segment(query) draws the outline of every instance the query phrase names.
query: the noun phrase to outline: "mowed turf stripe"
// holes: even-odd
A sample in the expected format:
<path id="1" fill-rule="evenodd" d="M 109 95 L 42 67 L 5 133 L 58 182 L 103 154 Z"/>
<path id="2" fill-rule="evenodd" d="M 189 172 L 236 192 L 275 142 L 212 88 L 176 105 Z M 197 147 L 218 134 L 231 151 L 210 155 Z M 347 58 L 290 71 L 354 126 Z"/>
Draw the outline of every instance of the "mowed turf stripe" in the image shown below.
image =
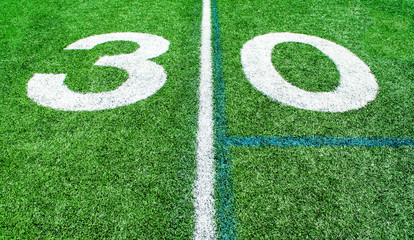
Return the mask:
<path id="1" fill-rule="evenodd" d="M 216 202 L 217 213 L 216 217 L 217 221 L 217 237 L 220 239 L 235 239 L 237 236 L 237 224 L 234 201 L 231 168 L 232 167 L 228 141 L 226 141 L 227 137 L 227 133 L 225 111 L 225 90 L 224 85 L 225 79 L 223 73 L 223 59 L 220 35 L 220 31 L 219 12 L 216 0 L 211 0 L 212 15 L 213 37 L 213 47 L 214 51 L 213 62 L 214 72 L 213 70 L 214 84 L 214 114 L 216 141 L 215 145 L 216 149 L 216 167 L 217 171 L 216 180 L 216 189 L 215 193 L 217 204 Z"/>
<path id="2" fill-rule="evenodd" d="M 213 126 L 213 102 L 212 97 L 213 93 L 212 80 L 212 67 L 211 44 L 211 5 L 209 0 L 203 0 L 203 11 L 201 29 L 201 65 L 200 76 L 199 99 L 198 133 L 197 136 L 197 176 L 194 190 L 195 206 L 195 226 L 194 235 L 195 239 L 212 239 L 215 235 L 215 229 L 214 216 L 215 212 L 214 205 L 214 177 L 215 173 L 214 168 Z"/>
<path id="3" fill-rule="evenodd" d="M 230 146 L 237 147 L 249 146 L 250 147 L 266 146 L 289 147 L 306 147 L 315 146 L 313 147 L 328 146 L 353 147 L 353 146 L 366 147 L 393 147 L 414 146 L 414 139 L 404 138 L 350 138 L 328 137 L 319 136 L 297 137 L 240 137 L 234 136 L 226 139 L 226 144 Z"/>

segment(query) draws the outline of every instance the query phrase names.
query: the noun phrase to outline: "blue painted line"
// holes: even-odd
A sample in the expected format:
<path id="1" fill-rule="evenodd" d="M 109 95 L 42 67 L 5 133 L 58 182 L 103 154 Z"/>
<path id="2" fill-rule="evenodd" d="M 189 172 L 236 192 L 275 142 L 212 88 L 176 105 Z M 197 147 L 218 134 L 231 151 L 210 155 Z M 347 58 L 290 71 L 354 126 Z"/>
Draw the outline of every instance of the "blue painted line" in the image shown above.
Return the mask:
<path id="1" fill-rule="evenodd" d="M 215 186 L 216 208 L 217 234 L 217 239 L 236 239 L 237 233 L 237 224 L 233 192 L 233 188 L 231 166 L 232 165 L 227 138 L 227 123 L 225 115 L 225 90 L 224 85 L 225 79 L 223 75 L 223 59 L 220 35 L 220 27 L 217 0 L 211 0 L 212 14 L 212 27 L 213 61 L 214 95 L 214 111 L 215 133 L 215 147 L 216 153 L 215 157 L 217 170 Z"/>
<path id="2" fill-rule="evenodd" d="M 226 138 L 226 143 L 228 146 L 237 147 L 247 146 L 252 147 L 266 146 L 287 147 L 315 147 L 326 146 L 349 147 L 355 146 L 362 147 L 391 147 L 414 146 L 414 139 L 406 138 L 351 138 L 329 137 L 318 136 L 300 137 L 264 137 L 266 136 L 258 137 L 240 137 L 234 136 Z"/>
<path id="3" fill-rule="evenodd" d="M 217 3 L 218 0 L 211 0 L 212 20 L 213 67 L 214 89 L 214 119 L 215 125 L 214 129 L 215 139 L 216 180 L 215 185 L 216 212 L 217 234 L 217 239 L 236 239 L 238 235 L 238 226 L 233 191 L 232 162 L 229 147 L 268 147 L 272 146 L 279 147 L 320 147 L 324 146 L 347 147 L 393 147 L 414 146 L 414 139 L 410 138 L 348 138 L 334 137 L 314 136 L 296 137 L 292 136 L 278 137 L 258 136 L 252 137 L 230 136 L 228 134 L 225 110 L 226 105 L 225 86 L 225 80 L 223 72 L 223 65 L 224 67 L 220 34 L 220 30 L 219 13 Z"/>

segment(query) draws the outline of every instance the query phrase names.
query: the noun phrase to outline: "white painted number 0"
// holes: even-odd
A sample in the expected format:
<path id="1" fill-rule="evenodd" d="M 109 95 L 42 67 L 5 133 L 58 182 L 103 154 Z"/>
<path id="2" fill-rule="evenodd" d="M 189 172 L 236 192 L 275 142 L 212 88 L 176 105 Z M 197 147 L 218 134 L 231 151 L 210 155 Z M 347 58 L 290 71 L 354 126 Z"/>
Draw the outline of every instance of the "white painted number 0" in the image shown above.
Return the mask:
<path id="1" fill-rule="evenodd" d="M 343 112 L 364 107 L 369 102 L 375 99 L 378 91 L 378 86 L 374 76 L 367 65 L 355 55 L 346 48 L 324 39 L 308 35 L 289 33 L 271 33 L 256 37 L 246 43 L 241 50 L 241 58 L 243 69 L 247 78 L 255 88 L 263 93 L 272 99 L 291 106 L 302 109 L 327 112 Z M 284 42 L 297 42 L 311 45 L 317 48 L 325 54 L 335 63 L 340 75 L 340 82 L 338 87 L 330 92 L 311 92 L 300 89 L 287 82 L 275 69 L 271 61 L 271 56 L 274 46 Z"/>
<path id="2" fill-rule="evenodd" d="M 112 91 L 97 93 L 80 93 L 72 91 L 64 84 L 65 74 L 35 74 L 28 83 L 28 96 L 38 104 L 60 110 L 71 111 L 90 111 L 110 109 L 131 104 L 148 97 L 152 95 L 156 92 L 165 84 L 167 77 L 163 67 L 153 62 L 146 60 L 158 56 L 166 52 L 169 47 L 169 42 L 161 37 L 154 35 L 139 33 L 114 33 L 92 36 L 79 40 L 65 48 L 66 50 L 79 49 L 91 49 L 96 46 L 103 43 L 113 41 L 129 41 L 136 42 L 140 48 L 131 54 L 125 54 L 114 56 L 103 56 L 94 64 L 101 66 L 110 66 L 125 69 L 130 77 L 119 87 Z"/>

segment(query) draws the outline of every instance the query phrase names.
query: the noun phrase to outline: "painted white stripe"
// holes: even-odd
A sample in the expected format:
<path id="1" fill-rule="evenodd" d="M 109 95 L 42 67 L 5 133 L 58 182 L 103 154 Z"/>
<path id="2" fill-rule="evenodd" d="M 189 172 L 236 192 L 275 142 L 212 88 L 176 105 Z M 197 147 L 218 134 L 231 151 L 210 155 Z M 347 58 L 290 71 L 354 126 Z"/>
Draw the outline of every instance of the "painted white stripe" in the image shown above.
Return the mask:
<path id="1" fill-rule="evenodd" d="M 211 7 L 210 0 L 203 0 L 203 11 L 201 31 L 201 47 L 200 51 L 201 65 L 200 76 L 199 99 L 199 113 L 198 124 L 197 147 L 197 174 L 194 189 L 195 222 L 194 239 L 214 239 L 216 230 L 214 218 L 215 212 L 215 207 L 213 195 L 214 193 L 214 177 L 215 173 L 214 166 L 213 127 L 213 101 L 212 97 L 213 93 L 212 78 L 212 58 L 211 35 Z"/>

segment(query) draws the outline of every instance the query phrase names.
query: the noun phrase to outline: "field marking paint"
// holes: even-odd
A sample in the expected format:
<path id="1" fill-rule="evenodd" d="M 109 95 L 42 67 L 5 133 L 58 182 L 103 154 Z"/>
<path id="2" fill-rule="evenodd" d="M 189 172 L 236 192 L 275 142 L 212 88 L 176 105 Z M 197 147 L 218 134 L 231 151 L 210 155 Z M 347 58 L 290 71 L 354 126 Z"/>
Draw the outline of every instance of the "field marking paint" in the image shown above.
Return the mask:
<path id="1" fill-rule="evenodd" d="M 217 140 L 216 145 L 217 176 L 216 179 L 217 233 L 218 238 L 223 239 L 233 239 L 237 238 L 238 227 L 235 206 L 236 199 L 233 196 L 232 186 L 231 159 L 230 147 L 257 147 L 261 146 L 274 147 L 320 147 L 324 146 L 347 147 L 357 146 L 362 147 L 389 147 L 414 146 L 414 139 L 406 138 L 348 138 L 309 136 L 297 137 L 290 136 L 278 137 L 264 137 L 260 136 L 252 137 L 230 136 L 227 131 L 227 125 L 225 107 L 225 94 L 223 70 L 223 57 L 221 53 L 220 27 L 219 23 L 218 14 L 217 0 L 211 0 L 212 4 L 213 40 L 214 56 L 213 60 L 214 68 L 214 113 L 216 136 Z M 369 86 L 371 98 L 375 98 L 378 88 L 375 79 L 369 76 L 370 71 L 362 67 L 371 79 Z M 365 104 L 370 100 L 366 100 Z"/>
<path id="2" fill-rule="evenodd" d="M 201 32 L 199 107 L 196 160 L 197 160 L 196 178 L 193 191 L 195 212 L 195 220 L 194 239 L 235 239 L 237 235 L 237 223 L 233 191 L 230 147 L 256 146 L 297 147 L 342 146 L 389 147 L 414 146 L 414 139 L 404 138 L 344 138 L 303 136 L 305 137 L 241 137 L 228 135 L 225 108 L 225 94 L 223 69 L 224 65 L 221 46 L 219 17 L 217 0 L 203 0 L 203 8 Z M 377 96 L 378 86 L 368 67 L 355 55 L 345 48 L 323 39 L 302 34 L 274 33 L 257 37 L 246 43 L 241 51 L 243 67 L 247 77 L 257 89 L 274 99 L 296 107 L 311 110 L 341 112 L 362 107 Z M 148 97 L 156 92 L 165 84 L 167 76 L 163 67 L 146 59 L 157 57 L 169 49 L 169 42 L 161 37 L 154 35 L 138 33 L 110 33 L 82 39 L 68 46 L 65 50 L 78 49 L 91 49 L 99 44 L 111 41 L 133 41 L 141 46 L 135 53 L 113 56 L 103 56 L 94 65 L 111 66 L 127 70 L 129 77 L 127 81 L 114 91 L 86 94 L 73 92 L 64 85 L 65 74 L 35 74 L 28 82 L 27 95 L 41 105 L 67 111 L 91 111 L 107 109 L 128 105 Z M 276 44 L 289 41 L 305 43 L 316 47 L 333 60 L 341 73 L 345 72 L 345 80 L 341 74 L 341 83 L 333 92 L 321 93 L 323 96 L 331 93 L 332 97 L 319 97 L 310 92 L 304 91 L 293 86 L 289 86 L 282 90 L 278 89 L 277 85 L 286 85 L 286 81 L 275 71 L 270 61 L 271 51 Z M 280 93 L 285 91 L 289 93 L 285 99 L 280 96 L 273 96 L 274 91 Z M 303 95 L 298 103 L 293 100 L 296 95 Z M 214 158 L 217 158 L 217 177 L 215 173 Z M 214 136 L 217 140 L 214 150 Z M 342 59 L 351 59 L 350 63 Z M 264 80 L 257 78 L 267 76 Z M 217 187 L 216 193 L 214 189 L 215 183 Z M 214 197 L 215 193 L 217 197 L 216 203 Z M 270 79 L 271 84 L 265 82 Z M 311 106 L 306 102 L 313 102 Z M 215 215 L 218 221 L 216 226 Z"/>
<path id="3" fill-rule="evenodd" d="M 316 111 L 331 112 L 342 112 L 359 109 L 363 107 L 369 102 L 375 99 L 379 88 L 375 78 L 366 64 L 354 54 L 344 47 L 330 41 L 318 37 L 301 34 L 283 32 L 281 33 L 271 33 L 255 37 L 251 40 L 245 43 L 241 51 L 241 59 L 244 71 L 247 78 L 255 88 L 263 93 L 272 99 L 297 108 Z M 295 42 L 307 44 L 315 47 L 330 58 L 335 63 L 340 75 L 340 83 L 333 91 L 327 92 L 311 92 L 303 90 L 291 84 L 284 79 L 274 67 L 271 60 L 271 56 L 274 46 L 285 42 Z"/>
<path id="4" fill-rule="evenodd" d="M 214 179 L 215 175 L 214 164 L 214 149 L 213 145 L 214 137 L 213 106 L 213 84 L 211 36 L 211 5 L 210 0 L 203 0 L 203 9 L 201 29 L 201 42 L 200 57 L 201 63 L 200 76 L 199 99 L 198 134 L 197 135 L 197 150 L 196 154 L 197 162 L 196 179 L 194 189 L 195 224 L 194 239 L 214 239 L 216 234 L 215 220 L 214 219 L 215 214 L 214 187 Z"/>
<path id="5" fill-rule="evenodd" d="M 235 147 L 241 147 L 245 146 L 252 147 L 266 146 L 281 147 L 320 147 L 324 146 L 345 147 L 350 147 L 354 146 L 361 147 L 393 147 L 414 146 L 414 139 L 406 138 L 352 138 L 330 137 L 319 136 L 297 137 L 241 137 L 233 136 L 226 139 L 228 145 Z"/>
<path id="6" fill-rule="evenodd" d="M 111 56 L 102 56 L 94 65 L 115 67 L 126 70 L 130 77 L 120 86 L 116 90 L 97 93 L 81 93 L 72 91 L 64 84 L 65 74 L 36 74 L 29 80 L 27 90 L 27 96 L 40 105 L 66 111 L 92 111 L 108 109 L 129 105 L 149 97 L 158 91 L 165 83 L 167 79 L 167 75 L 163 67 L 147 59 L 154 58 L 164 53 L 168 50 L 170 42 L 161 37 L 155 35 L 140 33 L 125 32 L 123 33 L 114 33 L 91 36 L 77 41 L 64 49 L 67 50 L 87 50 L 105 42 L 116 41 L 129 41 L 136 42 L 140 46 L 134 53 Z"/>
<path id="7" fill-rule="evenodd" d="M 217 4 L 217 0 L 212 0 L 213 43 L 214 55 L 213 61 L 214 77 L 214 117 L 215 121 L 216 151 L 217 172 L 216 175 L 216 202 L 217 236 L 220 239 L 237 239 L 237 221 L 234 196 L 233 195 L 233 188 L 232 165 L 231 156 L 229 148 L 230 146 L 226 140 L 228 135 L 227 126 L 227 122 L 225 112 L 225 104 L 226 100 L 225 93 L 225 80 L 223 70 L 224 65 L 222 52 L 219 16 L 219 12 Z"/>

